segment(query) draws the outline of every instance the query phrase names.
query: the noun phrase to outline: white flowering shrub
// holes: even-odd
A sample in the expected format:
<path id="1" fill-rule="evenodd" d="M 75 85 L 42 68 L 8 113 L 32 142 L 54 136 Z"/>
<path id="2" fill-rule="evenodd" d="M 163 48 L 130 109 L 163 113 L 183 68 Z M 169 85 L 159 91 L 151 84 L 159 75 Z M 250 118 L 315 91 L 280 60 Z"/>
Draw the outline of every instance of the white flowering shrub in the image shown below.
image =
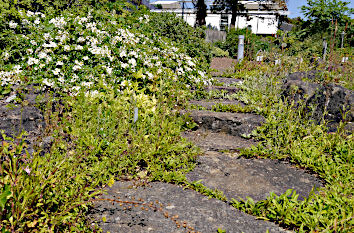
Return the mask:
<path id="1" fill-rule="evenodd" d="M 189 57 L 175 44 L 168 40 L 151 36 L 150 38 L 137 30 L 129 29 L 123 24 L 118 24 L 114 17 L 104 22 L 96 19 L 94 13 L 90 12 L 81 15 L 65 14 L 56 17 L 37 12 L 19 12 L 23 17 L 20 23 L 8 22 L 8 30 L 13 30 L 18 46 L 14 48 L 10 46 L 1 52 L 0 63 L 1 86 L 4 87 L 26 81 L 38 83 L 44 88 L 75 94 L 83 88 L 88 91 L 98 90 L 100 88 L 109 88 L 119 91 L 132 85 L 133 82 L 137 83 L 139 88 L 148 88 L 155 81 L 163 80 L 167 82 L 183 82 L 188 85 L 203 84 L 208 82 L 205 72 L 198 69 L 198 59 Z M 28 32 L 22 34 L 21 31 Z"/>
<path id="2" fill-rule="evenodd" d="M 0 99 L 8 103 L 15 102 L 25 95 L 27 86 L 38 86 L 46 92 L 55 92 L 55 98 L 46 98 L 47 105 L 40 106 L 46 120 L 46 129 L 39 139 L 48 134 L 54 138 L 51 148 L 43 156 L 37 150 L 31 154 L 23 154 L 27 146 L 24 140 L 16 140 L 3 136 L 8 143 L 0 143 L 1 174 L 0 191 L 2 195 L 0 216 L 1 232 L 97 232 L 87 215 L 88 207 L 94 197 L 98 195 L 107 184 L 122 177 L 137 177 L 170 182 L 181 178 L 181 174 L 190 170 L 197 152 L 194 147 L 180 137 L 184 120 L 173 109 L 179 100 L 184 101 L 189 92 L 188 88 L 208 83 L 205 59 L 190 54 L 188 49 L 178 40 L 174 41 L 138 25 L 148 22 L 151 16 L 149 12 L 133 13 L 123 9 L 114 12 L 117 8 L 109 4 L 101 8 L 83 8 L 73 11 L 34 12 L 28 9 L 16 12 L 18 17 L 3 21 L 0 13 L 0 35 Z M 22 2 L 36 2 L 47 3 L 41 0 L 18 0 Z M 22 106 L 28 104 L 24 100 Z M 12 180 L 18 182 L 14 186 Z"/>

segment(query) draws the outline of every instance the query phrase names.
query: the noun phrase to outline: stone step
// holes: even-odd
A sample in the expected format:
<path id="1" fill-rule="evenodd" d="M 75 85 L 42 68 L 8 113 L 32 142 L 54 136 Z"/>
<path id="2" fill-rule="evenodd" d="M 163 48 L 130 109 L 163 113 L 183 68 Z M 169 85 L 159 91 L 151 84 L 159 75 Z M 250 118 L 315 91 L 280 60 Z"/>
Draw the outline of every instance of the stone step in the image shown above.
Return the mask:
<path id="1" fill-rule="evenodd" d="M 227 232 L 263 233 L 268 231 L 271 232 L 287 232 L 273 223 L 259 220 L 252 216 L 246 214 L 235 209 L 228 204 L 219 200 L 208 198 L 195 191 L 171 184 L 159 182 L 149 183 L 142 185 L 136 185 L 132 182 L 123 182 L 119 181 L 106 191 L 108 193 L 103 195 L 101 200 L 94 201 L 95 205 L 89 217 L 98 221 L 98 225 L 105 232 L 121 232 L 144 233 L 148 232 L 161 233 L 172 232 L 176 233 L 189 232 L 194 232 L 213 233 L 221 229 Z M 102 199 L 111 199 L 116 201 L 103 200 Z"/>
<path id="2" fill-rule="evenodd" d="M 227 150 L 231 152 L 235 151 L 239 151 L 239 149 L 249 147 L 252 145 L 256 145 L 257 143 L 256 141 L 249 139 L 245 139 L 241 137 L 228 134 L 222 132 L 220 133 L 213 132 L 209 130 L 199 129 L 195 131 L 187 131 L 182 133 L 182 136 L 192 142 L 196 145 L 202 149 L 206 151 L 223 151 Z"/>
<path id="3" fill-rule="evenodd" d="M 199 126 L 201 128 L 207 129 L 216 132 L 222 132 L 227 133 L 234 136 L 249 136 L 252 132 L 254 130 L 258 127 L 262 125 L 265 121 L 264 117 L 255 114 L 247 113 L 239 113 L 219 112 L 215 112 L 204 110 L 193 110 L 191 111 L 181 111 L 182 114 L 186 114 L 194 120 Z"/>
<path id="4" fill-rule="evenodd" d="M 224 91 L 228 93 L 228 94 L 232 94 L 237 93 L 240 89 L 240 88 L 232 86 L 218 86 L 213 85 L 205 87 L 205 91 L 209 92 L 212 91 Z"/>
<path id="5" fill-rule="evenodd" d="M 192 105 L 200 106 L 206 108 L 207 110 L 211 110 L 213 107 L 214 106 L 218 104 L 229 105 L 239 105 L 243 107 L 245 106 L 245 104 L 239 101 L 235 100 L 217 99 L 213 100 L 209 100 L 205 99 L 206 100 L 192 100 L 188 102 Z"/>
<path id="6" fill-rule="evenodd" d="M 234 72 L 234 68 L 237 63 L 237 60 L 235 59 L 223 57 L 224 58 L 217 57 L 212 59 L 210 66 L 211 70 L 212 69 L 216 71 L 211 72 L 212 76 L 221 76 L 225 73 L 232 73 Z"/>
<path id="7" fill-rule="evenodd" d="M 231 85 L 240 84 L 244 81 L 240 79 L 229 78 L 221 77 L 214 77 L 214 78 L 217 82 L 222 83 L 222 84 L 227 86 Z"/>
<path id="8" fill-rule="evenodd" d="M 265 159 L 247 159 L 227 156 L 226 154 L 217 152 L 208 152 L 203 156 L 198 156 L 198 166 L 191 172 L 187 174 L 188 181 L 200 181 L 208 188 L 221 190 L 229 200 L 233 199 L 250 197 L 257 201 L 266 199 L 271 191 L 278 195 L 283 194 L 288 189 L 294 189 L 301 199 L 308 196 L 313 186 L 322 187 L 323 185 L 320 179 L 300 169 L 294 168 L 289 163 L 277 160 Z"/>

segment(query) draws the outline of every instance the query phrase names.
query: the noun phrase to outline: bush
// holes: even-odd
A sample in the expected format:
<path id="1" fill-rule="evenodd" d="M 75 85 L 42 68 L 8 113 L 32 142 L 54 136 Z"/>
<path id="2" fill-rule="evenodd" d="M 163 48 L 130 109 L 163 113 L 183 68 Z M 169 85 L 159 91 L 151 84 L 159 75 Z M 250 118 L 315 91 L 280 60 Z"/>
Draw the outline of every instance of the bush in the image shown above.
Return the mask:
<path id="1" fill-rule="evenodd" d="M 221 48 L 213 46 L 212 49 L 212 53 L 213 57 L 229 57 L 229 52 L 227 51 L 222 50 Z"/>
<path id="2" fill-rule="evenodd" d="M 298 199 L 299 195 L 290 190 L 278 196 L 271 192 L 267 199 L 256 202 L 249 198 L 246 200 L 234 199 L 232 205 L 236 208 L 265 220 L 273 221 L 297 232 L 352 232 L 352 220 L 354 203 L 352 199 L 354 174 L 352 170 L 354 142 L 352 132 L 345 129 L 345 123 L 341 123 L 338 127 L 338 132 L 329 133 L 325 124 L 317 125 L 312 121 L 302 116 L 306 115 L 305 104 L 298 103 L 296 108 L 294 102 L 289 103 L 280 98 L 282 79 L 293 68 L 290 63 L 280 66 L 264 63 L 259 63 L 245 62 L 242 72 L 243 82 L 239 87 L 243 90 L 236 95 L 238 99 L 244 101 L 264 115 L 266 120 L 265 124 L 257 129 L 255 136 L 260 141 L 258 145 L 241 151 L 241 156 L 258 158 L 264 157 L 289 161 L 318 175 L 324 182 L 324 187 L 310 193 L 309 197 L 302 200 Z M 246 69 L 255 70 L 259 73 L 251 73 Z"/>
<path id="3" fill-rule="evenodd" d="M 252 33 L 247 29 L 230 29 L 227 33 L 226 40 L 224 41 L 216 42 L 215 45 L 220 48 L 224 50 L 229 52 L 230 56 L 236 58 L 237 56 L 239 39 L 239 35 L 244 35 L 245 37 L 245 57 L 253 58 L 259 50 L 267 51 L 270 49 L 270 45 L 269 38 L 264 38 L 260 36 L 258 36 Z"/>
<path id="4" fill-rule="evenodd" d="M 172 13 L 152 13 L 150 18 L 148 22 L 144 21 L 143 25 L 140 23 L 139 27 L 143 30 L 150 33 L 155 37 L 159 37 L 160 36 L 169 38 L 174 41 L 185 47 L 187 54 L 192 57 L 202 57 L 209 64 L 211 57 L 211 46 L 205 42 L 205 38 L 204 29 L 200 28 L 194 28 L 189 25 L 183 20 L 179 17 Z"/>
<path id="5" fill-rule="evenodd" d="M 2 87 L 19 82 L 25 77 L 27 81 L 35 82 L 48 89 L 61 90 L 68 93 L 75 94 L 79 89 L 84 88 L 88 91 L 94 91 L 103 84 L 118 91 L 134 83 L 141 89 L 152 92 L 153 82 L 162 79 L 167 82 L 181 82 L 187 85 L 194 85 L 205 82 L 206 73 L 194 68 L 202 67 L 198 57 L 192 58 L 184 53 L 185 49 L 183 45 L 179 48 L 179 44 L 162 37 L 158 39 L 153 33 L 147 33 L 143 30 L 128 29 L 130 21 L 123 21 L 118 25 L 119 15 L 104 15 L 102 11 L 84 11 L 76 15 L 65 13 L 59 16 L 48 13 L 48 15 L 29 11 L 20 13 L 25 17 L 20 24 L 11 25 L 11 21 L 7 23 L 7 33 L 12 35 L 13 43 L 8 45 L 0 53 L 2 59 L 0 63 L 7 71 L 2 74 L 3 82 Z"/>
<path id="6" fill-rule="evenodd" d="M 116 8 L 114 2 L 99 8 L 82 7 L 77 11 L 48 11 L 44 13 L 27 10 L 18 11 L 19 17 L 10 21 L 6 19 L 1 30 L 3 41 L 13 41 L 3 44 L 0 50 L 0 95 L 6 96 L 15 91 L 14 86 L 25 86 L 35 84 L 49 95 L 53 94 L 54 103 L 50 102 L 47 107 L 41 106 L 47 121 L 47 133 L 54 137 L 53 145 L 48 153 L 41 156 L 39 147 L 31 156 L 26 150 L 25 136 L 15 140 L 5 136 L 0 145 L 0 209 L 1 231 L 24 232 L 47 231 L 52 232 L 92 231 L 85 215 L 93 197 L 101 193 L 102 188 L 122 177 L 162 180 L 169 177 L 182 178 L 181 173 L 190 169 L 193 163 L 196 149 L 181 138 L 180 134 L 185 120 L 177 116 L 172 109 L 180 101 L 185 101 L 191 87 L 201 85 L 208 81 L 205 69 L 204 54 L 198 52 L 199 46 L 207 46 L 198 35 L 199 31 L 188 28 L 192 36 L 185 42 L 181 38 L 175 41 L 149 31 L 149 27 L 136 28 L 134 25 L 142 22 L 141 16 L 145 19 L 156 17 L 143 10 L 139 12 L 130 12 L 123 7 Z M 188 50 L 194 57 L 187 55 Z M 52 105 L 56 111 L 52 113 Z M 114 7 L 117 13 L 112 13 Z"/>

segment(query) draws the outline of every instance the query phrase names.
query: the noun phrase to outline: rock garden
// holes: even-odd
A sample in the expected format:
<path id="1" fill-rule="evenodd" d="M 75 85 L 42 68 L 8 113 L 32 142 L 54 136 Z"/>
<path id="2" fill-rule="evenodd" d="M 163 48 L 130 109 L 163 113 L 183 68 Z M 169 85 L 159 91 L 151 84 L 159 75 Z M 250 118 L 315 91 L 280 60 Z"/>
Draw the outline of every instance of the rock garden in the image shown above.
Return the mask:
<path id="1" fill-rule="evenodd" d="M 242 62 L 212 53 L 214 47 L 227 50 L 224 43 L 211 44 L 204 41 L 202 28 L 193 28 L 172 14 L 156 14 L 125 1 L 49 1 L 49 7 L 38 2 L 37 9 L 22 2 L 1 6 L 0 66 L 0 228 L 2 232 L 250 232 L 353 232 L 353 116 L 352 62 L 340 63 L 335 58 L 341 51 L 333 49 L 332 60 L 318 64 L 311 63 L 310 59 L 298 60 L 296 56 L 282 55 L 280 64 L 273 61 L 255 61 L 250 52 Z M 280 54 L 271 50 L 263 53 L 271 58 Z"/>

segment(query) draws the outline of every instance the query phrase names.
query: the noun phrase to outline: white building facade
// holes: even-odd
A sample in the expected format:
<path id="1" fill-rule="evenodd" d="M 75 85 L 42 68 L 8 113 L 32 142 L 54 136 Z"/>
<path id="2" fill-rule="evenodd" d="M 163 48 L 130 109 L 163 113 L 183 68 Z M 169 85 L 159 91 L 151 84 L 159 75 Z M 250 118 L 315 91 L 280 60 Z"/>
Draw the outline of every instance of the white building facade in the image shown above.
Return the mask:
<path id="1" fill-rule="evenodd" d="M 276 34 L 279 26 L 279 20 L 280 16 L 289 14 L 288 13 L 285 5 L 281 5 L 272 1 L 240 1 L 240 3 L 244 4 L 246 10 L 244 12 L 240 12 L 236 19 L 235 27 L 240 29 L 250 27 L 254 34 L 258 34 L 269 35 Z M 182 9 L 181 5 L 179 1 L 157 1 L 150 4 L 155 5 L 159 5 L 161 9 L 155 9 L 150 11 L 157 12 L 173 12 L 184 19 L 190 26 L 195 26 L 196 20 L 196 16 L 195 9 Z M 214 13 L 208 10 L 206 19 L 206 26 L 214 28 L 218 30 L 223 30 L 225 26 L 229 27 L 231 22 L 231 13 Z"/>

